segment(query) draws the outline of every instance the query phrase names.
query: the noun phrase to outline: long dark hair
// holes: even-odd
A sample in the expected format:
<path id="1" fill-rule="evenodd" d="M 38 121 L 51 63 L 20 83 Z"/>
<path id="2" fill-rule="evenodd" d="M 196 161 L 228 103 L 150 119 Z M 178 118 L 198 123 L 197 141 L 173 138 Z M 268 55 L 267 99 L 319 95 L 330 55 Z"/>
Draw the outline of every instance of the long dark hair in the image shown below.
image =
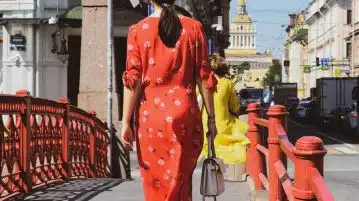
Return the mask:
<path id="1" fill-rule="evenodd" d="M 159 24 L 159 34 L 160 38 L 164 44 L 168 47 L 175 47 L 176 44 L 179 39 L 180 35 L 181 35 L 182 25 L 176 11 L 174 5 L 174 1 L 176 0 L 153 0 L 155 3 L 162 7 L 162 11 Z"/>

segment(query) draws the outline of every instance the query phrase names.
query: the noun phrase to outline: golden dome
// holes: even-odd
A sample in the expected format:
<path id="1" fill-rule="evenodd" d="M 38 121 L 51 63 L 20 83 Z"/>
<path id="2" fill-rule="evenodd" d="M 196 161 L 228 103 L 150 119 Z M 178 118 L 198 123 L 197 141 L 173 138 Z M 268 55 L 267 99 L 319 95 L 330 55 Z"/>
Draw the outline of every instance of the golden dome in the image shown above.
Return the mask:
<path id="1" fill-rule="evenodd" d="M 238 6 L 244 6 L 246 4 L 245 0 L 238 0 Z"/>
<path id="2" fill-rule="evenodd" d="M 237 15 L 233 18 L 232 23 L 252 23 L 252 19 L 251 18 L 247 13 L 242 13 Z"/>

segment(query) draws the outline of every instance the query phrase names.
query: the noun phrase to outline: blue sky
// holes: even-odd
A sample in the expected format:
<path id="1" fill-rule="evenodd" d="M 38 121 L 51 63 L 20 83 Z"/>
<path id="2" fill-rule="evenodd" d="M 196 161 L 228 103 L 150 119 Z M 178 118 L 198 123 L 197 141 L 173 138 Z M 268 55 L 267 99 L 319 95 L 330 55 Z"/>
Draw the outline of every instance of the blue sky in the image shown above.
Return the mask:
<path id="1" fill-rule="evenodd" d="M 259 52 L 264 52 L 266 48 L 271 48 L 273 53 L 275 57 L 281 59 L 283 51 L 283 43 L 286 38 L 286 34 L 285 29 L 289 22 L 288 13 L 291 13 L 300 11 L 308 5 L 311 0 L 247 0 L 247 11 L 252 18 L 255 22 L 257 29 L 257 47 Z M 237 0 L 231 0 L 231 17 L 235 15 L 237 11 Z"/>

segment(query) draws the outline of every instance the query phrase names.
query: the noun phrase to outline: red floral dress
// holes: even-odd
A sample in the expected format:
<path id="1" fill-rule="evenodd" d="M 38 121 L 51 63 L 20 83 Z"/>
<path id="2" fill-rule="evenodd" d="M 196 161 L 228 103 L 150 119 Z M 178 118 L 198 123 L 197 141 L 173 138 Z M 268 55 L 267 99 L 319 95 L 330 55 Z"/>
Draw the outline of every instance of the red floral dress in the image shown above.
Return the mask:
<path id="1" fill-rule="evenodd" d="M 192 175 L 203 146 L 203 131 L 200 113 L 197 103 L 195 90 L 196 82 L 194 76 L 200 76 L 203 80 L 207 80 L 207 88 L 215 88 L 216 81 L 210 70 L 207 61 L 207 45 L 201 24 L 193 19 L 185 17 L 180 17 L 183 27 L 180 38 L 174 48 L 169 48 L 165 46 L 158 35 L 158 28 L 159 18 L 149 17 L 130 27 L 128 37 L 126 70 L 123 76 L 123 83 L 128 88 L 133 89 L 135 80 L 142 79 L 142 85 L 139 105 L 136 110 L 136 141 L 141 174 L 146 201 L 192 201 Z"/>

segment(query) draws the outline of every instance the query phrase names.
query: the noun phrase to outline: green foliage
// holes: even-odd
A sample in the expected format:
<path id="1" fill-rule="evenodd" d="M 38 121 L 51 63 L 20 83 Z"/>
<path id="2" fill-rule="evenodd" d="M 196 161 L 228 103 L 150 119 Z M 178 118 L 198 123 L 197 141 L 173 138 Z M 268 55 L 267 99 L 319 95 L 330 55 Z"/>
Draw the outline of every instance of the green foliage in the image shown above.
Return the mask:
<path id="1" fill-rule="evenodd" d="M 263 80 L 263 86 L 268 86 L 270 90 L 272 90 L 276 82 L 280 82 L 281 74 L 282 65 L 281 64 L 279 60 L 275 59 L 274 61 L 273 59 L 273 65 L 270 67 Z"/>
<path id="2" fill-rule="evenodd" d="M 250 69 L 250 63 L 248 62 L 242 62 L 244 63 L 240 64 L 240 67 L 241 71 L 248 70 Z"/>

